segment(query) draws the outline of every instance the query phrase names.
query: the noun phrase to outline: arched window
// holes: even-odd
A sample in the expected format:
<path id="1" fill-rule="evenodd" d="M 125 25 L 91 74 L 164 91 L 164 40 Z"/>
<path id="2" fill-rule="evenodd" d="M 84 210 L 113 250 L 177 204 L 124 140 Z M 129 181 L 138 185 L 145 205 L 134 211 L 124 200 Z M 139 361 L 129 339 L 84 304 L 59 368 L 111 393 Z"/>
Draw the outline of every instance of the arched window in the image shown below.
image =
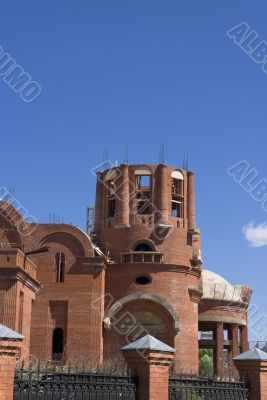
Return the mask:
<path id="1" fill-rule="evenodd" d="M 63 333 L 63 329 L 59 328 L 55 328 L 53 332 L 52 345 L 52 349 L 53 359 L 58 358 L 58 356 L 63 354 L 63 338 L 64 340 Z"/>
<path id="2" fill-rule="evenodd" d="M 156 250 L 152 247 L 152 245 L 146 242 L 140 242 L 134 247 L 133 251 L 138 252 L 152 252 Z"/>
<path id="3" fill-rule="evenodd" d="M 60 252 L 58 253 L 57 253 L 55 257 L 56 271 L 56 282 L 61 283 L 59 282 L 64 282 L 65 268 L 65 257 L 64 253 Z"/>
<path id="4" fill-rule="evenodd" d="M 184 179 L 183 174 L 179 171 L 173 171 L 171 176 L 172 180 L 172 216 L 176 217 L 177 218 L 183 218 L 184 212 Z"/>

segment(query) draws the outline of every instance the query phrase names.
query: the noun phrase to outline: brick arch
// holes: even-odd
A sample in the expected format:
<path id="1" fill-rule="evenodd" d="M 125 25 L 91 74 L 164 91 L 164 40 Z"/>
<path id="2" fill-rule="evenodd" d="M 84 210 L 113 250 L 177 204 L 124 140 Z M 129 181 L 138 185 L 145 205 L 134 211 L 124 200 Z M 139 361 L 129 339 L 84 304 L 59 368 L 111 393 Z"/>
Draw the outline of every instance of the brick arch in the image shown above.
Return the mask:
<path id="1" fill-rule="evenodd" d="M 88 236 L 80 229 L 76 227 L 70 225 L 64 224 L 39 224 L 39 244 L 42 245 L 48 244 L 51 242 L 64 245 L 69 248 L 69 249 L 75 257 L 80 256 L 85 257 L 83 256 L 89 257 L 94 255 L 94 253 L 91 242 Z"/>
<path id="2" fill-rule="evenodd" d="M 106 317 L 112 318 L 126 305 L 133 302 L 140 301 L 148 301 L 156 304 L 161 306 L 168 314 L 171 318 L 173 322 L 173 327 L 176 334 L 179 330 L 179 318 L 176 312 L 170 304 L 164 299 L 157 295 L 141 293 L 135 293 L 137 294 L 132 294 L 124 297 L 114 303 L 109 309 L 107 313 Z"/>

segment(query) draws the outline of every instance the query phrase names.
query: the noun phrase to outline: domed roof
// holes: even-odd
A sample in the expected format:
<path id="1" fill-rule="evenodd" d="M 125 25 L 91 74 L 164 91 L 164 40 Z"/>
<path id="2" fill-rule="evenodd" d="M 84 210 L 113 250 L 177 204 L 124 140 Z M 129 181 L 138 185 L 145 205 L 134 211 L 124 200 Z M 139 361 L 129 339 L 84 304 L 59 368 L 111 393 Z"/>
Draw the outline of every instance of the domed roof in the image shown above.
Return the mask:
<path id="1" fill-rule="evenodd" d="M 226 280 L 226 279 L 219 275 L 207 269 L 203 269 L 202 274 L 203 294 L 203 298 L 212 299 L 224 300 L 231 301 L 244 302 L 246 297 L 249 295 L 244 292 L 249 291 L 248 287 L 240 285 L 233 285 Z"/>

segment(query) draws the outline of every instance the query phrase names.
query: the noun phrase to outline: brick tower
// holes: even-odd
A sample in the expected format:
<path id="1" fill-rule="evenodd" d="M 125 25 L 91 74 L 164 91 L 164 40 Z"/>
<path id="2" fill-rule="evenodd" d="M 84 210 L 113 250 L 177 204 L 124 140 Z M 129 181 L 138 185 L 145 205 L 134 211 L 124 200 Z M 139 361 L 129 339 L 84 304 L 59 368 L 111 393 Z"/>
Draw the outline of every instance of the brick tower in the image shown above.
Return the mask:
<path id="1" fill-rule="evenodd" d="M 124 345 L 148 333 L 176 349 L 176 360 L 186 370 L 196 372 L 198 368 L 198 303 L 201 297 L 199 278 L 201 274 L 200 235 L 195 223 L 194 184 L 194 173 L 162 164 L 156 165 L 133 165 L 123 164 L 117 167 L 108 169 L 97 174 L 94 239 L 97 244 L 109 257 L 109 263 L 106 273 L 106 307 L 104 323 L 104 352 L 106 356 L 115 353 Z"/>

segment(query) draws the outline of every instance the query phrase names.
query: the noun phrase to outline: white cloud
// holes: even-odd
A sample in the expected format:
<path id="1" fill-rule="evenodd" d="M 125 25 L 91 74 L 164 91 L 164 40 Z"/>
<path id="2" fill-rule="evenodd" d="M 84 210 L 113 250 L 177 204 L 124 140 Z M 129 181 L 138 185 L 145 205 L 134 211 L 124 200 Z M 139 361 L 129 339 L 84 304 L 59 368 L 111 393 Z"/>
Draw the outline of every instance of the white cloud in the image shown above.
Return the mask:
<path id="1" fill-rule="evenodd" d="M 243 233 L 250 246 L 254 247 L 258 247 L 267 246 L 267 223 L 263 223 L 256 225 L 256 224 L 252 222 L 242 228 Z"/>

